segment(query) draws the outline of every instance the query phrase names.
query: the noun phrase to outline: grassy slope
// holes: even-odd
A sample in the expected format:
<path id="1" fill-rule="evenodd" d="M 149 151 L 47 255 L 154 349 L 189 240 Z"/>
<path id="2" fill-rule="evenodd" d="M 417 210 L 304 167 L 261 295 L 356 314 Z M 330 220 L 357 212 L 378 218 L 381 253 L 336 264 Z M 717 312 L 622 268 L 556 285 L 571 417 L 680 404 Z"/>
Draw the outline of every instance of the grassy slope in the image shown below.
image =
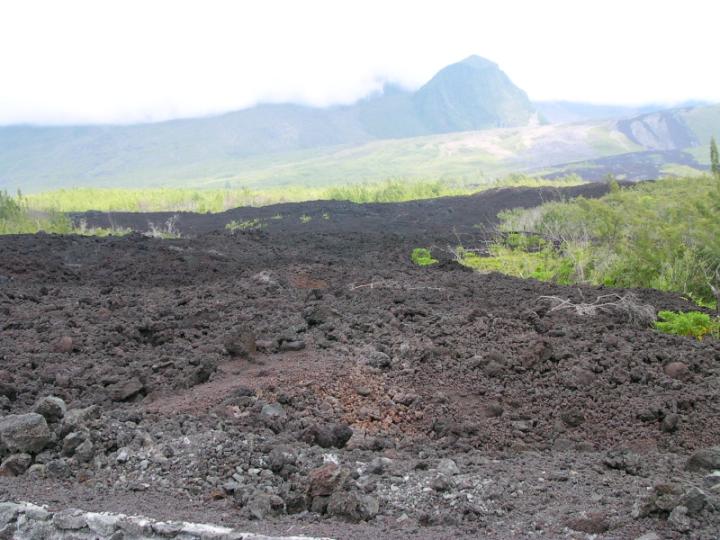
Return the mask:
<path id="1" fill-rule="evenodd" d="M 253 147 L 253 137 L 262 133 L 262 125 L 240 137 L 235 128 L 249 119 L 241 116 L 223 119 L 181 120 L 152 126 L 115 128 L 97 127 L 43 129 L 41 138 L 29 127 L 0 128 L 0 189 L 33 192 L 67 186 L 128 187 L 275 187 L 293 185 L 313 187 L 396 178 L 429 179 L 462 179 L 479 182 L 504 176 L 511 173 L 547 170 L 556 165 L 595 159 L 643 150 L 614 128 L 613 121 L 597 121 L 571 124 L 485 130 L 362 142 L 367 129 L 383 129 L 383 107 L 395 108 L 397 104 L 381 101 L 359 107 L 362 128 L 357 128 L 356 120 L 343 120 L 339 114 L 333 128 L 327 131 L 318 128 L 311 139 L 303 138 L 293 126 L 316 121 L 310 118 L 314 113 L 303 107 L 272 106 L 261 116 L 277 115 L 288 119 L 287 130 L 275 148 Z M 689 150 L 703 164 L 707 159 L 704 142 L 714 132 L 720 134 L 720 105 L 689 110 L 681 113 L 704 146 Z M 218 131 L 218 122 L 222 122 L 223 144 L 215 144 L 210 134 Z M 353 145 L 336 145 L 337 139 L 356 137 Z M 77 163 L 69 163 L 61 157 L 69 152 L 79 157 Z M 17 174 L 24 180 L 18 184 L 6 180 Z M 165 145 L 169 131 L 174 132 L 172 145 Z M 404 124 L 397 126 L 400 131 L 418 127 Z M 662 171 L 680 170 L 670 165 Z M 319 148 L 306 148 L 317 144 L 329 145 Z M 27 168 L 26 160 L 35 165 Z"/>
<path id="2" fill-rule="evenodd" d="M 237 189 L 152 188 L 138 189 L 79 188 L 59 190 L 24 196 L 21 203 L 29 209 L 41 212 L 128 211 L 139 212 L 170 211 L 219 212 L 240 206 L 260 206 L 277 203 L 313 200 L 345 200 L 358 203 L 375 202 L 396 202 L 425 199 L 446 196 L 467 195 L 491 188 L 519 186 L 570 186 L 582 183 L 581 179 L 573 177 L 550 181 L 516 175 L 504 180 L 480 185 L 460 182 L 430 181 L 391 181 L 332 186 L 320 188 L 287 187 L 261 190 Z"/>

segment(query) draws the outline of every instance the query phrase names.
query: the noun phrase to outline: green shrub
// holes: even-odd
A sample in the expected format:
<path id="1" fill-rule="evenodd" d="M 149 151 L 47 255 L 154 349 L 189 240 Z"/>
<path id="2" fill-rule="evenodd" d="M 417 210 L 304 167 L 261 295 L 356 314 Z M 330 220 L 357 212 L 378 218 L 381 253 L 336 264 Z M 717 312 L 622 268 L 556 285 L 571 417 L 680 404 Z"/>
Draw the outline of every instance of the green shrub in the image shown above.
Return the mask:
<path id="1" fill-rule="evenodd" d="M 711 318 L 708 314 L 695 311 L 691 312 L 683 312 L 661 311 L 658 316 L 659 320 L 655 324 L 656 328 L 661 331 L 666 333 L 683 336 L 691 336 L 701 340 L 706 336 L 720 338 L 720 318 Z"/>
<path id="2" fill-rule="evenodd" d="M 423 266 L 428 266 L 439 262 L 437 259 L 433 258 L 429 249 L 425 248 L 414 248 L 411 254 L 411 259 L 416 265 Z"/>
<path id="3" fill-rule="evenodd" d="M 65 234 L 73 232 L 70 220 L 65 216 L 55 211 L 39 212 L 30 210 L 26 199 L 20 194 L 15 197 L 9 196 L 5 191 L 0 191 L 0 234 L 30 234 L 42 231 L 52 233 Z"/>
<path id="4" fill-rule="evenodd" d="M 240 222 L 233 220 L 225 225 L 225 229 L 232 231 L 242 230 L 240 231 L 251 230 L 255 230 L 263 228 L 265 225 L 259 218 L 255 218 L 253 219 L 247 220 Z"/>
<path id="5" fill-rule="evenodd" d="M 720 188 L 720 180 L 709 176 L 691 178 L 659 180 L 621 189 L 616 188 L 602 198 L 590 200 L 581 197 L 573 200 L 547 203 L 536 208 L 507 211 L 499 214 L 501 235 L 491 249 L 491 255 L 510 259 L 505 263 L 487 261 L 482 264 L 502 266 L 506 272 L 525 276 L 528 272 L 527 265 L 518 263 L 543 262 L 538 275 L 552 275 L 551 279 L 560 283 L 584 283 L 620 287 L 641 287 L 678 292 L 706 305 L 716 301 L 711 286 L 720 287 Z M 544 258 L 530 257 L 520 252 L 546 252 Z"/>

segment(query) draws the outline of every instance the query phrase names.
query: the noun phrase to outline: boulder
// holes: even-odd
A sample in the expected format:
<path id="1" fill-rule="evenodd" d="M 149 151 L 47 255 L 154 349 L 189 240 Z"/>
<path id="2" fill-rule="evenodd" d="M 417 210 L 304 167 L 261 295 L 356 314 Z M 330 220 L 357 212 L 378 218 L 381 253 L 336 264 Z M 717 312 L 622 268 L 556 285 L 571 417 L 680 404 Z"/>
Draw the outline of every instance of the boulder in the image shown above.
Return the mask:
<path id="1" fill-rule="evenodd" d="M 113 384 L 108 387 L 109 396 L 112 401 L 118 402 L 127 401 L 133 398 L 145 390 L 144 384 L 136 377 L 131 378 L 131 379 Z"/>
<path id="2" fill-rule="evenodd" d="M 19 476 L 25 473 L 32 463 L 32 457 L 28 454 L 23 453 L 19 454 L 13 454 L 7 457 L 0 465 L 0 476 Z"/>
<path id="3" fill-rule="evenodd" d="M 261 520 L 265 519 L 270 516 L 278 515 L 284 513 L 285 509 L 285 504 L 282 498 L 277 495 L 261 492 L 254 492 L 247 504 L 247 508 L 252 516 L 256 519 Z"/>
<path id="4" fill-rule="evenodd" d="M 52 423 L 58 422 L 63 419 L 67 410 L 67 407 L 64 401 L 60 398 L 52 396 L 47 396 L 40 399 L 35 405 L 33 411 L 43 416 L 47 422 Z"/>
<path id="5" fill-rule="evenodd" d="M 309 472 L 309 485 L 308 492 L 311 497 L 328 496 L 332 494 L 343 482 L 346 475 L 339 465 L 332 463 L 328 463 Z"/>
<path id="6" fill-rule="evenodd" d="M 225 337 L 223 345 L 227 354 L 233 357 L 249 359 L 253 357 L 257 350 L 256 343 L 256 337 L 253 331 L 246 328 L 243 328 Z"/>
<path id="7" fill-rule="evenodd" d="M 371 496 L 355 492 L 339 492 L 330 496 L 327 507 L 327 514 L 338 517 L 354 522 L 366 521 L 371 519 L 376 516 L 379 510 L 379 503 L 377 499 Z"/>
<path id="8" fill-rule="evenodd" d="M 42 415 L 35 413 L 27 413 L 29 414 L 11 415 L 0 418 L 0 442 L 4 448 L 12 452 L 25 453 L 31 454 L 40 452 L 51 440 L 51 433 L 45 419 Z"/>
<path id="9" fill-rule="evenodd" d="M 691 456 L 686 465 L 686 470 L 695 472 L 720 470 L 720 445 L 699 450 Z"/>
<path id="10" fill-rule="evenodd" d="M 304 439 L 310 444 L 316 444 L 323 448 L 344 448 L 353 434 L 353 430 L 346 424 L 326 424 L 324 425 L 315 425 L 309 428 Z"/>

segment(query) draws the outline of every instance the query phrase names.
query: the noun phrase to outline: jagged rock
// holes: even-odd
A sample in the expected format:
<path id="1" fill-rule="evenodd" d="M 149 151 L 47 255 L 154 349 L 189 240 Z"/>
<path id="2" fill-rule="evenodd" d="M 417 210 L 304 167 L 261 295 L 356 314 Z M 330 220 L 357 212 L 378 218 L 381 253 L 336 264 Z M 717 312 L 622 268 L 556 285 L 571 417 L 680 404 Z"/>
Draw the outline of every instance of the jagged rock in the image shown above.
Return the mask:
<path id="1" fill-rule="evenodd" d="M 54 352 L 63 353 L 69 353 L 73 351 L 74 347 L 74 341 L 72 337 L 68 336 L 62 336 L 54 342 L 52 347 Z"/>
<path id="2" fill-rule="evenodd" d="M 327 513 L 332 516 L 340 517 L 348 520 L 354 522 L 366 521 L 373 518 L 379 512 L 379 503 L 377 499 L 371 496 L 362 494 L 355 492 L 340 492 L 330 496 L 327 507 Z"/>
<path id="3" fill-rule="evenodd" d="M 460 474 L 460 470 L 454 460 L 450 459 L 442 459 L 438 464 L 437 469 L 440 473 L 445 475 L 449 477 Z"/>
<path id="4" fill-rule="evenodd" d="M 44 417 L 47 422 L 52 423 L 58 422 L 63 419 L 67 410 L 67 407 L 64 401 L 60 398 L 52 396 L 47 396 L 40 399 L 35 405 L 33 410 Z"/>
<path id="5" fill-rule="evenodd" d="M 691 456 L 686 465 L 686 469 L 693 472 L 720 470 L 720 446 L 713 447 L 702 449 L 696 452 Z"/>
<path id="6" fill-rule="evenodd" d="M 391 364 L 391 358 L 386 354 L 380 351 L 372 351 L 367 355 L 366 362 L 369 366 L 377 368 L 388 368 Z"/>
<path id="7" fill-rule="evenodd" d="M 12 452 L 25 453 L 36 453 L 41 451 L 51 440 L 51 434 L 46 421 L 42 415 L 35 413 L 30 413 L 19 415 L 12 415 L 0 418 L 0 442 L 4 448 Z"/>
<path id="8" fill-rule="evenodd" d="M 87 525 L 90 529 L 92 531 L 103 537 L 110 537 L 118 528 L 119 516 L 108 513 L 101 513 L 89 512 L 85 514 L 85 520 Z"/>
<path id="9" fill-rule="evenodd" d="M 686 507 L 688 514 L 696 514 L 700 512 L 705 508 L 707 501 L 707 495 L 702 491 L 696 487 L 692 487 L 683 494 L 678 501 L 680 505 Z"/>
<path id="10" fill-rule="evenodd" d="M 287 465 L 294 465 L 297 459 L 295 452 L 288 446 L 284 445 L 275 448 L 269 453 L 268 462 L 270 468 L 273 472 L 278 473 Z"/>
<path id="11" fill-rule="evenodd" d="M 67 509 L 54 513 L 52 521 L 54 526 L 59 529 L 64 530 L 78 530 L 86 527 L 86 523 L 84 514 L 81 510 L 75 509 Z"/>
<path id="12" fill-rule="evenodd" d="M 328 496 L 332 494 L 342 483 L 346 475 L 341 467 L 333 463 L 328 463 L 318 468 L 313 470 L 309 474 L 309 485 L 308 492 L 311 497 Z"/>
<path id="13" fill-rule="evenodd" d="M 293 341 L 285 341 L 280 344 L 279 349 L 281 352 L 285 352 L 298 351 L 305 349 L 306 345 L 305 341 L 301 340 L 295 340 Z"/>
<path id="14" fill-rule="evenodd" d="M 100 418 L 101 410 L 98 406 L 94 405 L 92 406 L 80 409 L 71 409 L 66 412 L 63 419 L 61 435 L 65 436 L 73 431 L 76 431 L 91 421 Z"/>
<path id="15" fill-rule="evenodd" d="M 77 431 L 69 434 L 63 439 L 62 448 L 62 454 L 69 457 L 74 455 L 77 449 L 83 442 L 89 438 L 89 433 L 82 431 Z"/>
<path id="16" fill-rule="evenodd" d="M 14 385 L 9 382 L 0 380 L 0 396 L 4 396 L 11 401 L 15 401 L 17 394 L 17 389 Z"/>
<path id="17" fill-rule="evenodd" d="M 126 381 L 119 382 L 108 387 L 109 396 L 112 401 L 118 402 L 127 401 L 145 391 L 145 386 L 136 376 Z"/>
<path id="18" fill-rule="evenodd" d="M 251 497 L 246 507 L 254 518 L 260 520 L 266 519 L 269 516 L 283 514 L 285 510 L 285 504 L 282 498 L 276 495 L 262 492 L 255 492 Z"/>
<path id="19" fill-rule="evenodd" d="M 13 454 L 7 457 L 0 465 L 0 476 L 19 476 L 25 473 L 32 464 L 32 456 L 25 453 L 18 454 Z"/>
<path id="20" fill-rule="evenodd" d="M 664 372 L 669 378 L 681 380 L 687 379 L 689 376 L 688 366 L 682 362 L 671 362 L 664 367 Z"/>
<path id="21" fill-rule="evenodd" d="M 281 404 L 277 403 L 263 405 L 260 412 L 260 416 L 266 419 L 282 419 L 286 418 L 287 414 Z"/>
<path id="22" fill-rule="evenodd" d="M 304 309 L 303 314 L 304 319 L 309 326 L 317 326 L 326 323 L 333 315 L 332 311 L 329 307 L 321 305 L 317 305 L 313 306 L 310 306 Z"/>
<path id="23" fill-rule="evenodd" d="M 376 474 L 381 475 L 388 467 L 392 463 L 391 459 L 384 457 L 379 456 L 374 458 L 369 464 L 367 468 L 367 472 L 371 474 Z"/>
<path id="24" fill-rule="evenodd" d="M 353 430 L 346 424 L 326 424 L 324 425 L 315 425 L 308 429 L 304 438 L 310 444 L 316 444 L 323 448 L 344 448 L 353 434 Z"/>
<path id="25" fill-rule="evenodd" d="M 638 475 L 641 473 L 642 469 L 640 457 L 627 449 L 614 449 L 607 452 L 606 456 L 604 457 L 603 462 L 606 466 L 612 469 L 622 470 L 631 475 Z"/>
<path id="26" fill-rule="evenodd" d="M 585 417 L 582 411 L 578 409 L 574 408 L 569 410 L 568 410 L 561 413 L 561 419 L 566 426 L 571 427 L 578 427 L 585 421 Z"/>
<path id="27" fill-rule="evenodd" d="M 678 414 L 672 413 L 665 415 L 661 423 L 661 429 L 663 432 L 670 433 L 674 432 L 677 430 L 680 418 Z"/>
<path id="28" fill-rule="evenodd" d="M 686 532 L 690 531 L 692 527 L 690 520 L 687 515 L 689 510 L 683 506 L 676 506 L 671 512 L 668 518 L 668 521 L 674 529 L 680 532 Z"/>
<path id="29" fill-rule="evenodd" d="M 233 357 L 243 358 L 247 359 L 252 358 L 255 354 L 257 349 L 256 342 L 256 337 L 253 331 L 247 328 L 243 328 L 232 334 L 227 336 L 224 341 L 224 347 L 227 354 Z"/>

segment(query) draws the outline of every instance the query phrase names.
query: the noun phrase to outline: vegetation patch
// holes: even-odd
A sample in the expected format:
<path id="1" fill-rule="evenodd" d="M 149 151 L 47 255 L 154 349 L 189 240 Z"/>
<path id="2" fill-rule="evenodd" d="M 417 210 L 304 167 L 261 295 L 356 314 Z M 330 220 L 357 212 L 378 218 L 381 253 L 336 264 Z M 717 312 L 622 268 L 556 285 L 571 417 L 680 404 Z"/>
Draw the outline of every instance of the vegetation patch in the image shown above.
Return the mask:
<path id="1" fill-rule="evenodd" d="M 20 194 L 13 198 L 4 191 L 0 191 L 0 234 L 30 234 L 42 231 L 50 233 L 66 234 L 73 232 L 71 222 L 66 216 L 54 211 L 40 212 L 31 210 L 25 197 Z"/>
<path id="2" fill-rule="evenodd" d="M 242 221 L 233 220 L 227 224 L 226 224 L 225 228 L 230 231 L 240 231 L 257 230 L 263 228 L 266 224 L 256 217 L 255 219 L 253 219 Z"/>
<path id="3" fill-rule="evenodd" d="M 655 324 L 656 328 L 661 331 L 666 333 L 683 336 L 690 336 L 700 340 L 707 336 L 710 336 L 720 340 L 720 318 L 716 317 L 714 318 L 705 313 L 695 311 L 686 312 L 661 311 L 658 315 L 658 320 Z"/>
<path id="4" fill-rule="evenodd" d="M 562 202 L 551 202 L 532 209 L 518 209 L 501 213 L 500 236 L 489 248 L 487 257 L 480 257 L 477 253 L 460 250 L 458 260 L 478 270 L 497 271 L 520 277 L 528 277 L 565 284 L 583 283 L 628 288 L 639 287 L 678 292 L 705 306 L 717 305 L 720 286 L 720 175 L 666 179 L 622 189 L 615 183 L 611 183 L 611 193 L 599 199 L 579 198 Z"/>
<path id="5" fill-rule="evenodd" d="M 287 186 L 280 188 L 255 189 L 245 188 L 210 189 L 190 188 L 155 188 L 135 189 L 85 188 L 63 189 L 30 195 L 24 198 L 29 208 L 46 212 L 82 212 L 91 211 L 118 212 L 123 211 L 134 212 L 189 211 L 203 213 L 218 213 L 233 208 L 244 206 L 258 207 L 273 204 L 314 200 L 339 200 L 360 203 L 379 203 L 417 200 L 448 196 L 468 195 L 492 188 L 511 187 L 541 187 L 546 186 L 567 187 L 582 184 L 583 180 L 576 176 L 551 180 L 547 180 L 521 175 L 512 175 L 499 180 L 476 182 L 445 180 L 434 180 L 392 179 L 376 182 L 327 187 Z"/>
<path id="6" fill-rule="evenodd" d="M 437 259 L 433 258 L 429 249 L 425 248 L 414 248 L 411 254 L 411 259 L 416 265 L 423 266 L 429 266 L 435 264 L 439 262 Z"/>

